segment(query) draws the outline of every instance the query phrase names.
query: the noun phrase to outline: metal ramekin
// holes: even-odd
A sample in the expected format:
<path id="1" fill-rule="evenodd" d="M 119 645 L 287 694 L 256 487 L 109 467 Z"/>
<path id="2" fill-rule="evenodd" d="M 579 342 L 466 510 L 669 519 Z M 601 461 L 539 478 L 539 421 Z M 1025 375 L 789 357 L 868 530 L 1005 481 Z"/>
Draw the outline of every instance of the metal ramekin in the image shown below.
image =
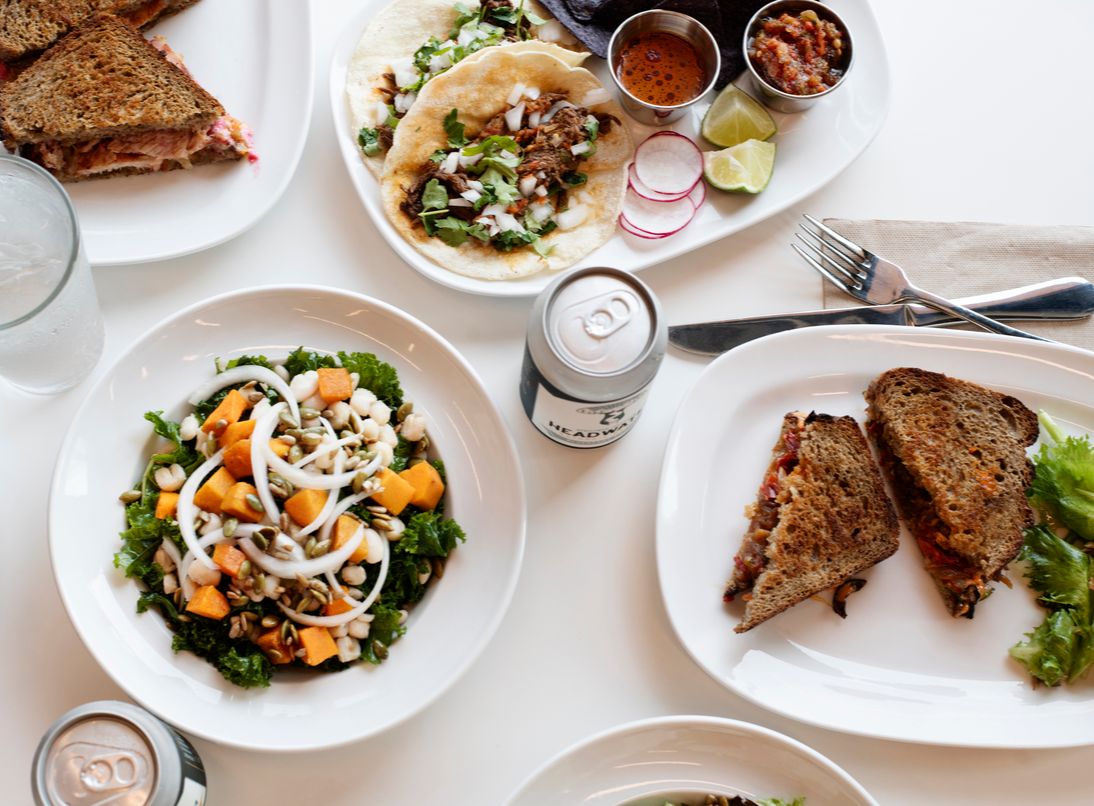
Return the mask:
<path id="1" fill-rule="evenodd" d="M 721 64 L 720 52 L 715 38 L 705 26 L 693 18 L 681 13 L 663 10 L 650 10 L 634 15 L 623 22 L 614 32 L 608 46 L 608 61 L 612 77 L 620 97 L 623 108 L 638 122 L 649 125 L 660 126 L 674 122 L 712 89 L 719 75 Z M 695 48 L 708 78 L 706 85 L 696 97 L 684 103 L 672 106 L 661 106 L 650 104 L 632 95 L 622 84 L 617 74 L 620 51 L 634 36 L 649 32 L 665 32 L 679 36 Z"/>
<path id="2" fill-rule="evenodd" d="M 742 49 L 751 81 L 764 104 L 775 110 L 790 113 L 804 111 L 821 99 L 831 94 L 844 84 L 853 64 L 854 56 L 852 33 L 844 20 L 827 6 L 814 0 L 777 0 L 762 7 L 753 15 L 745 29 Z M 822 92 L 811 95 L 797 95 L 784 92 L 769 84 L 758 72 L 748 54 L 753 37 L 763 18 L 776 17 L 783 13 L 799 13 L 805 10 L 814 10 L 820 18 L 833 22 L 844 34 L 845 52 L 840 66 L 844 72 L 836 84 Z"/>

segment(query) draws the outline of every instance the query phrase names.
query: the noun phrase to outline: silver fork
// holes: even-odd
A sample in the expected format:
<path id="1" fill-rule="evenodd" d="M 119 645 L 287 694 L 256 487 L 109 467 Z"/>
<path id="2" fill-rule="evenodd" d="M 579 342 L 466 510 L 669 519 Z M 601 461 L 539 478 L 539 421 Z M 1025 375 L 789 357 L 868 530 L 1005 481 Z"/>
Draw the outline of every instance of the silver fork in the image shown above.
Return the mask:
<path id="1" fill-rule="evenodd" d="M 918 302 L 965 320 L 986 330 L 1001 334 L 1043 341 L 1050 340 L 1007 325 L 914 286 L 899 266 L 859 246 L 806 213 L 806 223 L 799 224 L 802 232 L 795 233 L 808 252 L 796 243 L 790 244 L 812 267 L 839 288 L 855 298 L 872 305 L 912 302 Z"/>

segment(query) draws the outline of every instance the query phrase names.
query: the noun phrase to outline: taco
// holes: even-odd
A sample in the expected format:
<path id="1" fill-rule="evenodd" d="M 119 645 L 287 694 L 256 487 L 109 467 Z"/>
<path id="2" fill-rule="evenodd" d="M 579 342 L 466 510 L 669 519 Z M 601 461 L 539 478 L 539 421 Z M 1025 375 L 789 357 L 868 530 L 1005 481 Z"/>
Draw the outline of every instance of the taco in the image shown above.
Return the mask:
<path id="1" fill-rule="evenodd" d="M 550 52 L 570 64 L 579 65 L 589 54 L 567 49 L 551 42 L 580 46 L 561 25 L 533 0 L 489 0 L 468 5 L 450 0 L 396 0 L 376 15 L 361 37 L 349 65 L 346 88 L 351 123 L 367 165 L 377 176 L 382 169 L 385 155 L 392 143 L 395 129 L 428 81 L 460 62 L 494 46 L 516 44 L 523 49 Z"/>
<path id="2" fill-rule="evenodd" d="M 619 107 L 591 72 L 543 53 L 522 53 L 511 48 L 495 48 L 435 79 L 402 121 L 381 180 L 383 207 L 394 227 L 412 245 L 444 268 L 479 279 L 511 279 L 572 264 L 613 236 L 626 185 L 626 171 L 633 147 Z"/>

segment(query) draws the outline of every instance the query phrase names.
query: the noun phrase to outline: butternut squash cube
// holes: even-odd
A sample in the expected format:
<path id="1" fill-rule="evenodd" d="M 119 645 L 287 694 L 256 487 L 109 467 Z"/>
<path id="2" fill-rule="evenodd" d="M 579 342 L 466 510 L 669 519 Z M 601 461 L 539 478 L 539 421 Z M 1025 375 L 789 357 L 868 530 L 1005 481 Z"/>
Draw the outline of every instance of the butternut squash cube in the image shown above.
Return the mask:
<path id="1" fill-rule="evenodd" d="M 194 504 L 199 508 L 207 512 L 220 514 L 223 500 L 232 486 L 236 483 L 235 477 L 222 465 L 198 490 L 194 496 Z"/>
<path id="2" fill-rule="evenodd" d="M 236 479 L 252 476 L 251 451 L 251 439 L 244 438 L 235 442 L 225 450 L 223 457 L 224 466 Z"/>
<path id="3" fill-rule="evenodd" d="M 347 543 L 361 525 L 361 521 L 350 515 L 341 515 L 336 522 L 332 543 L 331 550 L 336 551 Z M 368 546 L 366 540 L 362 540 L 360 544 L 349 557 L 348 561 L 354 563 L 360 563 L 366 560 L 368 555 Z"/>
<path id="4" fill-rule="evenodd" d="M 290 450 L 290 446 L 279 439 L 270 439 L 269 445 L 274 454 L 283 459 L 286 458 Z"/>
<path id="5" fill-rule="evenodd" d="M 394 515 L 399 515 L 411 500 L 415 491 L 414 485 L 387 468 L 382 468 L 376 475 L 382 485 L 381 490 L 370 497 Z"/>
<path id="6" fill-rule="evenodd" d="M 220 620 L 227 616 L 230 610 L 228 600 L 214 585 L 206 585 L 198 588 L 186 606 L 186 611 L 198 615 L 215 620 Z"/>
<path id="7" fill-rule="evenodd" d="M 354 389 L 349 371 L 344 368 L 319 368 L 317 372 L 318 376 L 318 395 L 328 404 L 349 398 L 352 394 Z"/>
<path id="8" fill-rule="evenodd" d="M 399 476 L 414 486 L 414 493 L 409 504 L 424 510 L 433 510 L 439 502 L 443 494 L 445 486 L 437 470 L 427 462 L 421 462 L 401 472 Z"/>
<path id="9" fill-rule="evenodd" d="M 285 501 L 284 509 L 298 526 L 305 526 L 311 523 L 320 513 L 327 500 L 328 491 L 322 490 L 302 489 Z"/>
<path id="10" fill-rule="evenodd" d="M 349 604 L 346 599 L 336 599 L 324 605 L 323 612 L 325 616 L 329 616 L 338 615 L 349 611 L 353 609 L 353 605 Z"/>
<path id="11" fill-rule="evenodd" d="M 219 441 L 219 446 L 223 448 L 229 448 L 240 440 L 249 438 L 253 432 L 257 421 L 252 419 L 242 421 L 233 423 L 228 426 L 221 435 Z"/>
<path id="12" fill-rule="evenodd" d="M 179 494 L 171 492 L 160 492 L 157 502 L 154 515 L 158 519 L 164 519 L 168 517 L 174 517 L 176 513 Z"/>
<path id="13" fill-rule="evenodd" d="M 320 627 L 308 627 L 299 630 L 298 634 L 301 646 L 305 651 L 304 662 L 308 665 L 314 666 L 319 664 L 331 657 L 336 656 L 338 652 L 334 639 L 326 628 Z"/>
<path id="14" fill-rule="evenodd" d="M 219 567 L 221 571 L 233 577 L 237 577 L 242 564 L 247 558 L 243 552 L 233 546 L 221 543 L 215 546 L 212 558 L 214 563 Z"/>
<path id="15" fill-rule="evenodd" d="M 234 517 L 239 520 L 254 523 L 259 522 L 263 516 L 263 512 L 252 507 L 247 500 L 248 494 L 257 497 L 257 491 L 254 486 L 246 482 L 236 482 L 228 491 L 222 500 L 221 513 L 227 516 Z"/>
<path id="16" fill-rule="evenodd" d="M 236 389 L 232 389 L 205 420 L 202 426 L 202 431 L 209 432 L 213 430 L 218 422 L 223 419 L 230 425 L 239 421 L 242 415 L 250 405 L 246 397 Z"/>
<path id="17" fill-rule="evenodd" d="M 261 634 L 256 642 L 272 663 L 277 665 L 292 663 L 292 653 L 281 637 L 281 631 L 278 626 Z"/>

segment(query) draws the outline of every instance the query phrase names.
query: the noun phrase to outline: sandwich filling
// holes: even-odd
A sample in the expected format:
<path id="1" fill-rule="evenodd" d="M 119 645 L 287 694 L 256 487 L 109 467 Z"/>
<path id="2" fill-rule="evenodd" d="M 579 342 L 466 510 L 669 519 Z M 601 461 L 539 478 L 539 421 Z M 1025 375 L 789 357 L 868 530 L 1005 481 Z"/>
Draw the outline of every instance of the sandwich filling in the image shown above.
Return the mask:
<path id="1" fill-rule="evenodd" d="M 426 234 L 457 248 L 472 239 L 504 253 L 528 245 L 544 257 L 551 251 L 540 239 L 556 229 L 566 230 L 578 226 L 594 213 L 591 200 L 579 188 L 589 177 L 580 170 L 583 162 L 596 153 L 596 138 L 620 122 L 611 114 L 590 112 L 586 107 L 571 102 L 564 93 L 544 92 L 518 83 L 510 94 L 507 108 L 488 121 L 474 139 L 466 139 L 456 108 L 443 120 L 449 148 L 437 150 L 419 169 L 416 180 L 406 189 L 400 208 L 415 226 L 422 226 Z"/>
<path id="2" fill-rule="evenodd" d="M 976 604 L 987 597 L 991 591 L 988 581 L 978 566 L 946 547 L 952 528 L 939 517 L 930 494 L 918 484 L 903 463 L 889 448 L 883 437 L 875 440 L 879 447 L 880 460 L 893 482 L 894 489 L 907 525 L 923 555 L 925 567 L 939 586 L 946 590 L 951 600 L 951 611 L 954 616 L 973 618 Z M 878 437 L 878 427 L 872 421 L 867 427 Z"/>
<path id="3" fill-rule="evenodd" d="M 768 561 L 766 551 L 769 537 L 779 523 L 780 510 L 787 497 L 783 492 L 786 480 L 798 466 L 801 438 L 807 419 L 798 412 L 796 419 L 786 424 L 774 452 L 774 456 L 758 492 L 756 503 L 750 505 L 746 514 L 750 517 L 750 524 L 739 550 L 734 559 L 734 570 L 723 597 L 726 602 L 733 601 L 735 595 L 751 590 L 756 580 L 765 569 Z"/>

